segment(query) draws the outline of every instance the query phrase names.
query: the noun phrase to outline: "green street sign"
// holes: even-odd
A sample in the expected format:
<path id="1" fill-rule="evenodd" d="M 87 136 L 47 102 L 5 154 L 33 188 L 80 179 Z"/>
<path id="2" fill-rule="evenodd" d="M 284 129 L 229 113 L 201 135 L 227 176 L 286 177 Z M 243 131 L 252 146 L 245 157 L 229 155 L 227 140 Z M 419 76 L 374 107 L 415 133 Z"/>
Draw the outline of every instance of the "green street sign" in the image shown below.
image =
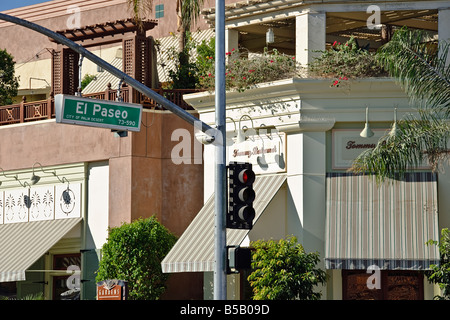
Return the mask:
<path id="1" fill-rule="evenodd" d="M 68 95 L 59 94 L 55 96 L 55 103 L 56 123 L 74 124 L 97 127 L 108 128 L 121 131 L 140 131 L 141 118 L 142 114 L 142 105 L 86 98 Z"/>

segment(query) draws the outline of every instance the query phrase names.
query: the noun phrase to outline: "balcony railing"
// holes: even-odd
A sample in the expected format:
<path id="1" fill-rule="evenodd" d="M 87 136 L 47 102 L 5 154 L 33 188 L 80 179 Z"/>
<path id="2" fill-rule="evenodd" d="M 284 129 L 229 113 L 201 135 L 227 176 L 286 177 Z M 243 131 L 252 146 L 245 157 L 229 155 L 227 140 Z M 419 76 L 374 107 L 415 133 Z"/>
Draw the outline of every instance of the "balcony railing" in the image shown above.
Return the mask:
<path id="1" fill-rule="evenodd" d="M 55 118 L 55 112 L 54 99 L 51 95 L 48 99 L 39 101 L 27 102 L 24 97 L 21 103 L 5 106 L 0 106 L 0 125 L 7 125 Z M 190 89 L 177 89 L 173 90 L 159 89 L 152 89 L 156 92 L 185 110 L 192 110 L 192 107 L 187 104 L 183 99 L 184 94 L 197 92 L 200 90 Z M 102 92 L 87 94 L 83 95 L 83 97 L 106 100 L 116 101 L 118 91 L 113 89 L 109 86 L 106 91 Z M 164 110 L 164 107 L 158 104 L 153 100 L 139 93 L 138 92 L 136 99 L 138 103 L 142 104 L 144 108 Z M 129 87 L 123 87 L 121 91 L 121 97 L 123 102 L 130 102 L 130 92 Z"/>

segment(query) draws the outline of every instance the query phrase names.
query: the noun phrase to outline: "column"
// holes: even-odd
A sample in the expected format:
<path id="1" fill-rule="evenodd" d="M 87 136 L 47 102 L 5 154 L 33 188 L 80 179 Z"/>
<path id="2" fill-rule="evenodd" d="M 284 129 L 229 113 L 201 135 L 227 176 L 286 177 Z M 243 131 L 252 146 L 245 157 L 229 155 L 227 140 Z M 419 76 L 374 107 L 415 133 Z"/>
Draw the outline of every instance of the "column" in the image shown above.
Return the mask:
<path id="1" fill-rule="evenodd" d="M 439 9 L 438 14 L 438 39 L 441 41 L 445 41 L 450 42 L 450 8 L 445 8 L 447 9 Z M 450 57 L 448 57 L 447 62 L 447 66 L 450 62 Z"/>
<path id="2" fill-rule="evenodd" d="M 238 44 L 239 32 L 235 29 L 225 29 L 225 52 L 231 52 L 232 49 L 238 49 Z"/>
<path id="3" fill-rule="evenodd" d="M 305 132 L 301 133 L 288 135 L 288 167 L 288 215 L 287 234 L 293 234 L 297 236 L 298 240 L 308 252 L 317 251 L 321 254 L 321 258 L 323 258 L 324 248 L 324 235 L 326 204 L 326 189 L 325 185 L 326 165 L 326 132 Z"/>
<path id="4" fill-rule="evenodd" d="M 323 12 L 304 12 L 296 17 L 296 60 L 304 66 L 312 62 L 314 57 L 321 54 L 313 51 L 325 50 L 326 34 L 326 14 Z"/>

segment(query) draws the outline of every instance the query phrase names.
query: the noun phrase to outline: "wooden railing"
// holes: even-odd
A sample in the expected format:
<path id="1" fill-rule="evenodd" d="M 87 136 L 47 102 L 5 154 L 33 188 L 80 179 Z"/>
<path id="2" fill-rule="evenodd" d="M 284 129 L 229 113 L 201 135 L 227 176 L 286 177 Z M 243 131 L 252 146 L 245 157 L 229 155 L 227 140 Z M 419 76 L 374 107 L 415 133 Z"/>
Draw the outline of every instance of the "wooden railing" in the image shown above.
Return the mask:
<path id="1" fill-rule="evenodd" d="M 0 125 L 4 125 L 34 121 L 46 119 L 50 119 L 55 117 L 54 106 L 54 101 L 52 97 L 48 99 L 39 101 L 27 102 L 24 97 L 22 101 L 18 104 L 6 106 L 0 106 Z"/>
<path id="2" fill-rule="evenodd" d="M 46 119 L 51 119 L 55 117 L 54 98 L 52 96 L 45 100 L 26 102 L 25 96 L 20 103 L 6 106 L 0 106 L 0 126 L 5 125 L 35 121 Z M 192 107 L 187 104 L 183 99 L 184 94 L 197 92 L 200 90 L 190 89 L 176 89 L 172 90 L 160 89 L 152 89 L 156 92 L 185 110 L 192 110 Z M 115 101 L 117 96 L 117 91 L 108 86 L 107 90 L 103 92 L 84 94 L 83 97 L 105 100 Z M 158 109 L 163 110 L 164 108 L 153 100 L 139 93 L 138 92 L 136 99 L 138 103 L 142 104 L 144 108 Z M 123 87 L 121 91 L 122 102 L 130 102 L 130 92 L 129 87 Z"/>

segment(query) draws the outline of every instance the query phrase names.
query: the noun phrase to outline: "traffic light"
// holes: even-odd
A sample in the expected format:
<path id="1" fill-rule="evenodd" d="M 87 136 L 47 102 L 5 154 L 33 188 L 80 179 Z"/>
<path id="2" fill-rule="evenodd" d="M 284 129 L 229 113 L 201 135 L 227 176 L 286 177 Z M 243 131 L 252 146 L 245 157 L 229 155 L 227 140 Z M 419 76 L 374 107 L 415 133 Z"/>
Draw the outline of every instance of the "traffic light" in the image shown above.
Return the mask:
<path id="1" fill-rule="evenodd" d="M 248 163 L 229 162 L 229 203 L 227 216 L 226 227 L 232 229 L 252 229 L 252 225 L 255 215 L 255 211 L 253 207 L 253 202 L 255 198 L 255 193 L 253 189 L 253 183 L 255 179 L 255 175 L 252 169 L 252 165 Z"/>
<path id="2" fill-rule="evenodd" d="M 227 273 L 229 274 L 234 273 L 238 273 L 243 270 L 247 269 L 251 269 L 251 248 L 245 247 L 245 248 L 238 246 L 227 246 Z"/>

